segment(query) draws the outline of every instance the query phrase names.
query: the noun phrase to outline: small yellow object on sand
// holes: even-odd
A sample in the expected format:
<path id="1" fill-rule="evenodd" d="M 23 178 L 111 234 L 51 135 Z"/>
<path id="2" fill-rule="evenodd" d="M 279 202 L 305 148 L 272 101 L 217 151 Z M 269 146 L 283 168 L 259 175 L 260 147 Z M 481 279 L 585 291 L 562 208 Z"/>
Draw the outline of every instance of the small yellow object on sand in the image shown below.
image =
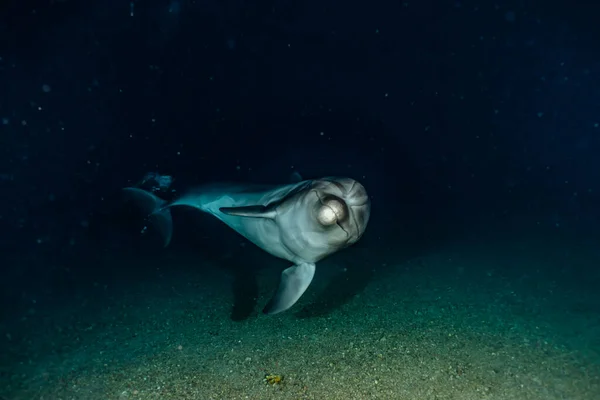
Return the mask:
<path id="1" fill-rule="evenodd" d="M 283 380 L 283 376 L 279 375 L 271 374 L 267 374 L 264 379 L 265 383 L 269 384 L 270 385 L 276 385 L 280 384 Z"/>

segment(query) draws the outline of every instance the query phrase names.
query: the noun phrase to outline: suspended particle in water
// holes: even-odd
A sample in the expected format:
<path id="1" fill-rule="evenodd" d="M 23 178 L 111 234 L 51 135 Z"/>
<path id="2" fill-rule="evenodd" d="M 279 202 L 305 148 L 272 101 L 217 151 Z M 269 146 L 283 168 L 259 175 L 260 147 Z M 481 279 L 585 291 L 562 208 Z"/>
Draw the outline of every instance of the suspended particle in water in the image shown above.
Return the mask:
<path id="1" fill-rule="evenodd" d="M 514 23 L 516 20 L 516 15 L 514 11 L 507 11 L 505 14 L 505 20 L 510 23 Z"/>
<path id="2" fill-rule="evenodd" d="M 171 1 L 170 5 L 169 6 L 169 13 L 175 14 L 179 14 L 181 10 L 181 6 L 179 2 L 180 1 Z"/>
<path id="3" fill-rule="evenodd" d="M 49 93 L 51 90 L 51 86 L 47 84 L 43 84 L 42 87 L 42 91 L 45 93 Z"/>
<path id="4" fill-rule="evenodd" d="M 230 38 L 226 41 L 226 45 L 229 50 L 235 50 L 236 46 L 236 42 L 235 39 L 231 38 Z"/>

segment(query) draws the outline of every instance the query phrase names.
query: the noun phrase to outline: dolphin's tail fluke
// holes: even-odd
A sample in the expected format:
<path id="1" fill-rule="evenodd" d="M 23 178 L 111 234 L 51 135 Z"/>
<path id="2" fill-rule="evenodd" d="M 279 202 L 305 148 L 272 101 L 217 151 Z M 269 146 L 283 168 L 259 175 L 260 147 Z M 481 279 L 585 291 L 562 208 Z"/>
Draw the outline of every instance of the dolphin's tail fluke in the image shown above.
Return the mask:
<path id="1" fill-rule="evenodd" d="M 133 187 L 128 187 L 123 189 L 123 192 L 126 199 L 131 200 L 138 206 L 145 215 L 147 215 L 153 226 L 157 228 L 163 240 L 163 243 L 166 248 L 170 242 L 172 237 L 173 225 L 171 213 L 169 207 L 168 202 L 145 190 Z"/>

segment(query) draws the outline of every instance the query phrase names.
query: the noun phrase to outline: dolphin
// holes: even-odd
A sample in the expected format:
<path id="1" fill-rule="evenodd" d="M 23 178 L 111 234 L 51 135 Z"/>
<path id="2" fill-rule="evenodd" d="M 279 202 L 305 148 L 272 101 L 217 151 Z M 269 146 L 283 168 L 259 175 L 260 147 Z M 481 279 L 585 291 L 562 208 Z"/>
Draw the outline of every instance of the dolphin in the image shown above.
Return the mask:
<path id="1" fill-rule="evenodd" d="M 353 179 L 342 177 L 326 177 L 321 179 L 307 180 L 279 186 L 267 186 L 240 184 L 208 184 L 191 189 L 172 202 L 165 201 L 152 192 L 136 187 L 123 188 L 124 194 L 135 201 L 161 233 L 166 248 L 172 238 L 172 219 L 170 208 L 177 206 L 191 207 L 213 215 L 245 238 L 273 256 L 290 261 L 293 265 L 282 272 L 278 289 L 263 311 L 266 314 L 277 314 L 293 306 L 309 286 L 314 276 L 316 263 L 325 257 L 357 242 L 364 233 L 370 217 L 370 200 L 363 185 Z"/>

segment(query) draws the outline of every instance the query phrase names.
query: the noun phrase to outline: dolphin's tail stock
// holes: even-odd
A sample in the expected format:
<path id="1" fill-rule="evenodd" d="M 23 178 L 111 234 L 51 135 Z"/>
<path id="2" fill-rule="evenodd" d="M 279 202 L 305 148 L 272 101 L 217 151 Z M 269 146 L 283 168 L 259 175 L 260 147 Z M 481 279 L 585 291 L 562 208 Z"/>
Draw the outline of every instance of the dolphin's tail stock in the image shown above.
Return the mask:
<path id="1" fill-rule="evenodd" d="M 168 202 L 145 190 L 133 187 L 128 187 L 123 189 L 123 193 L 125 198 L 134 202 L 147 217 L 148 220 L 151 221 L 152 225 L 157 228 L 163 240 L 164 247 L 168 246 L 172 238 L 173 224 Z"/>

